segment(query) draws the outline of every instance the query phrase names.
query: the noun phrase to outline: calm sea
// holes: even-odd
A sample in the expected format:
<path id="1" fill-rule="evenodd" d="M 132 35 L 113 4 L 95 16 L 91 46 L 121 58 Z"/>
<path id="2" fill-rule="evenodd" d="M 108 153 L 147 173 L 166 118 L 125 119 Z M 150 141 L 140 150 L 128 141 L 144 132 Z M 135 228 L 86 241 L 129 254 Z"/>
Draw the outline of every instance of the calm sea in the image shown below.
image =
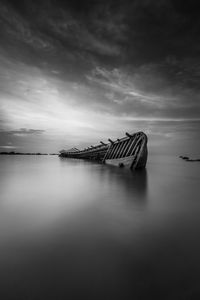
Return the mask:
<path id="1" fill-rule="evenodd" d="M 131 172 L 125 170 L 85 161 L 59 158 L 55 156 L 0 156 L 0 300 L 45 300 L 80 299 L 109 300 L 120 299 L 125 300 L 140 299 L 200 299 L 200 162 L 186 162 L 176 157 L 151 155 L 145 171 Z"/>

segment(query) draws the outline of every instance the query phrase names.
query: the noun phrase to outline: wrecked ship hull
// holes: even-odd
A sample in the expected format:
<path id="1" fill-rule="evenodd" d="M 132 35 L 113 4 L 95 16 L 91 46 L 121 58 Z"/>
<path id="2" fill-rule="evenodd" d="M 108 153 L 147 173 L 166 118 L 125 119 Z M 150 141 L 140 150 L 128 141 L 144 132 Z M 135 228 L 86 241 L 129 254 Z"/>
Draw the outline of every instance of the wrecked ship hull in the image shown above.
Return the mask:
<path id="1" fill-rule="evenodd" d="M 89 148 L 81 150 L 74 148 L 68 150 L 64 150 L 60 151 L 60 157 L 83 159 L 96 160 L 106 164 L 120 167 L 124 167 L 132 170 L 137 169 L 141 169 L 145 168 L 147 160 L 148 153 L 147 146 L 147 137 L 145 133 L 141 132 L 139 132 L 132 134 L 126 133 L 126 136 L 122 138 L 115 141 L 109 140 L 108 145 L 102 142 L 95 146 L 90 146 Z"/>

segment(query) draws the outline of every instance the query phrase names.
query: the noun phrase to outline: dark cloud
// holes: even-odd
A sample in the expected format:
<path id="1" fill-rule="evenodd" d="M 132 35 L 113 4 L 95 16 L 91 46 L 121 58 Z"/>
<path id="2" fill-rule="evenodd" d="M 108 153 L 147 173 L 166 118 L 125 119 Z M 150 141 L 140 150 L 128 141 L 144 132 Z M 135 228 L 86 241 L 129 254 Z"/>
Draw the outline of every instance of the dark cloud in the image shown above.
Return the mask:
<path id="1" fill-rule="evenodd" d="M 0 130 L 0 149 L 5 149 L 9 150 L 10 149 L 15 149 L 22 150 L 22 152 L 24 148 L 32 153 L 32 149 L 33 151 L 37 151 L 38 147 L 37 144 L 42 142 L 42 140 L 40 136 L 45 133 L 45 130 L 36 129 L 32 129 L 20 128 L 21 129 L 11 130 Z"/>
<path id="2" fill-rule="evenodd" d="M 41 134 L 45 132 L 45 130 L 33 129 L 20 128 L 19 130 L 12 130 L 8 131 L 4 130 L 5 131 L 0 131 L 0 134 L 11 135 L 36 135 Z"/>
<path id="3" fill-rule="evenodd" d="M 86 1 L 82 3 L 78 1 L 29 1 L 1 1 L 1 33 L 4 38 L 4 42 L 16 43 L 16 47 L 23 48 L 24 56 L 34 63 L 51 59 L 51 63 L 70 68 L 70 72 L 75 73 L 78 69 L 83 74 L 87 68 L 91 68 L 92 64 L 100 63 L 105 66 L 116 67 L 133 67 L 151 64 L 155 64 L 162 75 L 177 81 L 185 79 L 183 84 L 192 83 L 191 73 L 199 74 L 199 35 L 200 21 L 196 12 L 197 2 L 193 1 L 186 5 L 177 0 L 173 1 L 165 0 L 159 1 L 139 0 L 131 1 Z"/>
<path id="4" fill-rule="evenodd" d="M 48 128 L 44 135 L 51 130 L 64 130 L 74 135 L 77 129 L 80 131 L 86 128 L 98 133 L 96 119 L 107 125 L 103 128 L 107 131 L 110 123 L 109 119 L 119 118 L 120 126 L 125 126 L 122 120 L 137 119 L 162 119 L 187 120 L 198 119 L 200 110 L 199 88 L 200 70 L 200 23 L 198 5 L 198 1 L 164 0 L 157 1 L 151 0 L 89 0 L 85 1 L 49 0 L 0 0 L 0 37 L 1 41 L 0 50 L 0 99 L 1 103 L 0 124 L 2 129 L 10 131 L 10 135 L 38 135 L 43 132 L 32 131 L 37 121 L 40 128 Z M 28 128 L 24 130 L 14 130 L 21 127 Z"/>

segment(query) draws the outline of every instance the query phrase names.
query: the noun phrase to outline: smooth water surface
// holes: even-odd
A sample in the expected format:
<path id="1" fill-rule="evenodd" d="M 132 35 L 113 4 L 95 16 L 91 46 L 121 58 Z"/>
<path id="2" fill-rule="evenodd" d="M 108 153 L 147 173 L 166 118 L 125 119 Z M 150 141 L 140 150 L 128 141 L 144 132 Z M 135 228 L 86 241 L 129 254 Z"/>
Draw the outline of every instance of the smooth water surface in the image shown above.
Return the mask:
<path id="1" fill-rule="evenodd" d="M 24 300 L 101 299 L 105 300 L 120 299 L 200 299 L 200 199 L 199 195 L 200 175 L 200 162 L 186 162 L 176 157 L 158 156 L 149 157 L 146 171 L 133 172 L 86 161 L 59 158 L 55 156 L 0 156 L 0 300 Z"/>

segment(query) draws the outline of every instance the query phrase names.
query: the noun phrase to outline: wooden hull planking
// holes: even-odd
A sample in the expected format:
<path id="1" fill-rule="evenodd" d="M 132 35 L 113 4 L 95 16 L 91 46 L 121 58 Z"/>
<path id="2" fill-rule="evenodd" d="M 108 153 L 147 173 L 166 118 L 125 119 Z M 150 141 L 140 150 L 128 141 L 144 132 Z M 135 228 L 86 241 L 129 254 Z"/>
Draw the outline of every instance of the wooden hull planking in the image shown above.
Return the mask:
<path id="1" fill-rule="evenodd" d="M 102 143 L 96 146 L 92 146 L 86 149 L 82 150 L 78 150 L 77 148 L 73 148 L 67 151 L 61 151 L 60 156 L 62 157 L 77 158 L 82 159 L 97 160 L 102 162 L 106 164 L 132 169 L 145 168 L 147 160 L 148 153 L 147 146 L 147 136 L 143 132 L 139 132 L 132 135 L 126 133 L 126 137 L 113 141 L 109 139 L 110 143 L 106 144 Z"/>

